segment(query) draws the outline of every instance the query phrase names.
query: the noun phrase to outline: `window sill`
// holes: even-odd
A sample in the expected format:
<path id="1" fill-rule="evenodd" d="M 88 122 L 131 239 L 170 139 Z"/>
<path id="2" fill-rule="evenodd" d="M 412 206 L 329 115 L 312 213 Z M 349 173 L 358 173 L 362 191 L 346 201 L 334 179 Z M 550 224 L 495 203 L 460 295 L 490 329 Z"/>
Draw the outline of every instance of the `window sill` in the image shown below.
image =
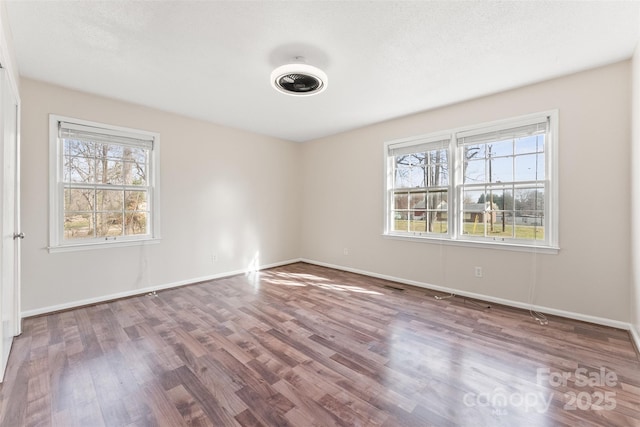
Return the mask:
<path id="1" fill-rule="evenodd" d="M 139 246 L 156 244 L 160 243 L 161 238 L 149 238 L 145 239 L 113 241 L 95 242 L 87 243 L 67 244 L 56 246 L 51 246 L 47 248 L 50 253 L 57 253 L 81 251 L 88 250 L 103 249 L 121 247 Z"/>
<path id="2" fill-rule="evenodd" d="M 558 254 L 561 248 L 554 246 L 536 246 L 512 243 L 498 242 L 486 242 L 466 240 L 452 240 L 447 238 L 443 238 L 426 236 L 412 236 L 406 235 L 385 233 L 381 237 L 388 239 L 437 244 L 487 249 L 505 250 L 510 251 L 535 253 L 544 254 Z"/>

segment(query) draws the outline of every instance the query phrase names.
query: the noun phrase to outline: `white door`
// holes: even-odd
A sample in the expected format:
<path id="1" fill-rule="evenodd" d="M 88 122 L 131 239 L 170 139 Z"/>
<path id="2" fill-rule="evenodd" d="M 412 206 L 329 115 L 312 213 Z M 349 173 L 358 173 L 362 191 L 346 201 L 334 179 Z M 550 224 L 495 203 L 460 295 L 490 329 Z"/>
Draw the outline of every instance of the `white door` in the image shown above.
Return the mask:
<path id="1" fill-rule="evenodd" d="M 0 129 L 0 138 L 2 147 L 0 151 L 3 167 L 3 172 L 1 176 L 1 186 L 2 196 L 0 200 L 2 213 L 0 219 L 1 223 L 2 239 L 0 246 L 0 318 L 2 322 L 0 330 L 0 381 L 2 381 L 14 336 L 21 333 L 19 300 L 20 266 L 20 242 L 23 236 L 19 228 L 19 174 L 18 103 L 7 73 L 4 69 L 0 69 Z"/>

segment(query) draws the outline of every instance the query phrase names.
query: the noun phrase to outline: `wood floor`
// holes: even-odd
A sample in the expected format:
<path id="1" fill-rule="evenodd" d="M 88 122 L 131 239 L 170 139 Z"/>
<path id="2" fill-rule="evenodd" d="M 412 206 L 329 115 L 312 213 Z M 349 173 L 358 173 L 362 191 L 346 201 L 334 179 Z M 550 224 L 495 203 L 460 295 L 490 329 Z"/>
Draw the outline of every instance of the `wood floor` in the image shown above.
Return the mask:
<path id="1" fill-rule="evenodd" d="M 546 327 L 535 322 L 526 311 L 497 306 L 489 308 L 461 298 L 435 300 L 436 292 L 301 263 L 160 292 L 155 296 L 141 296 L 24 320 L 24 333 L 15 340 L 4 384 L 0 385 L 0 426 L 403 426 L 640 426 L 640 362 L 626 331 L 552 317 Z"/>

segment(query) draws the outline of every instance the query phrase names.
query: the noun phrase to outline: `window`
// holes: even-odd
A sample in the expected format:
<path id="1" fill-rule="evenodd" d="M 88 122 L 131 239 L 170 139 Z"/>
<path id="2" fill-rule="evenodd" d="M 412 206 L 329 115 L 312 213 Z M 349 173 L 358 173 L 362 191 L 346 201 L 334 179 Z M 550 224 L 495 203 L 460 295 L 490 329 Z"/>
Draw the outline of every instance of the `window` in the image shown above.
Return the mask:
<path id="1" fill-rule="evenodd" d="M 158 187 L 157 183 L 159 160 L 159 135 L 155 133 L 125 128 L 51 115 L 50 122 L 51 201 L 50 206 L 50 250 L 66 248 L 80 248 L 110 245 L 137 244 L 159 238 Z"/>
<path id="2" fill-rule="evenodd" d="M 435 141 L 412 141 L 408 144 L 398 144 L 389 147 L 389 154 L 393 159 L 393 177 L 390 198 L 392 202 L 390 227 L 393 232 L 411 233 L 415 235 L 438 234 L 448 234 L 449 166 L 449 157 L 448 150 L 449 140 L 436 139 Z"/>
<path id="3" fill-rule="evenodd" d="M 452 130 L 434 135 L 389 142 L 385 144 L 387 159 L 387 171 L 386 234 L 392 236 L 447 240 L 459 242 L 501 245 L 512 247 L 538 247 L 557 248 L 557 183 L 555 179 L 555 141 L 558 112 L 550 112 L 482 125 Z"/>

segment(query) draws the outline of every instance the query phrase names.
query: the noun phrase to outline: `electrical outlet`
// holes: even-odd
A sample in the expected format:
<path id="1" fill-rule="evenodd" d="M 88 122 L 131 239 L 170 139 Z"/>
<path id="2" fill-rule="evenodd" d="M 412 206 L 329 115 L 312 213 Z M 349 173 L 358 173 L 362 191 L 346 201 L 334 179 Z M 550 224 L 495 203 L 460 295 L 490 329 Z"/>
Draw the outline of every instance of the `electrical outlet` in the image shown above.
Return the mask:
<path id="1" fill-rule="evenodd" d="M 475 277 L 478 278 L 482 278 L 483 276 L 483 270 L 481 266 L 476 266 L 474 269 Z"/>
<path id="2" fill-rule="evenodd" d="M 343 250 L 343 254 L 345 255 L 349 255 L 349 249 L 345 247 Z"/>

